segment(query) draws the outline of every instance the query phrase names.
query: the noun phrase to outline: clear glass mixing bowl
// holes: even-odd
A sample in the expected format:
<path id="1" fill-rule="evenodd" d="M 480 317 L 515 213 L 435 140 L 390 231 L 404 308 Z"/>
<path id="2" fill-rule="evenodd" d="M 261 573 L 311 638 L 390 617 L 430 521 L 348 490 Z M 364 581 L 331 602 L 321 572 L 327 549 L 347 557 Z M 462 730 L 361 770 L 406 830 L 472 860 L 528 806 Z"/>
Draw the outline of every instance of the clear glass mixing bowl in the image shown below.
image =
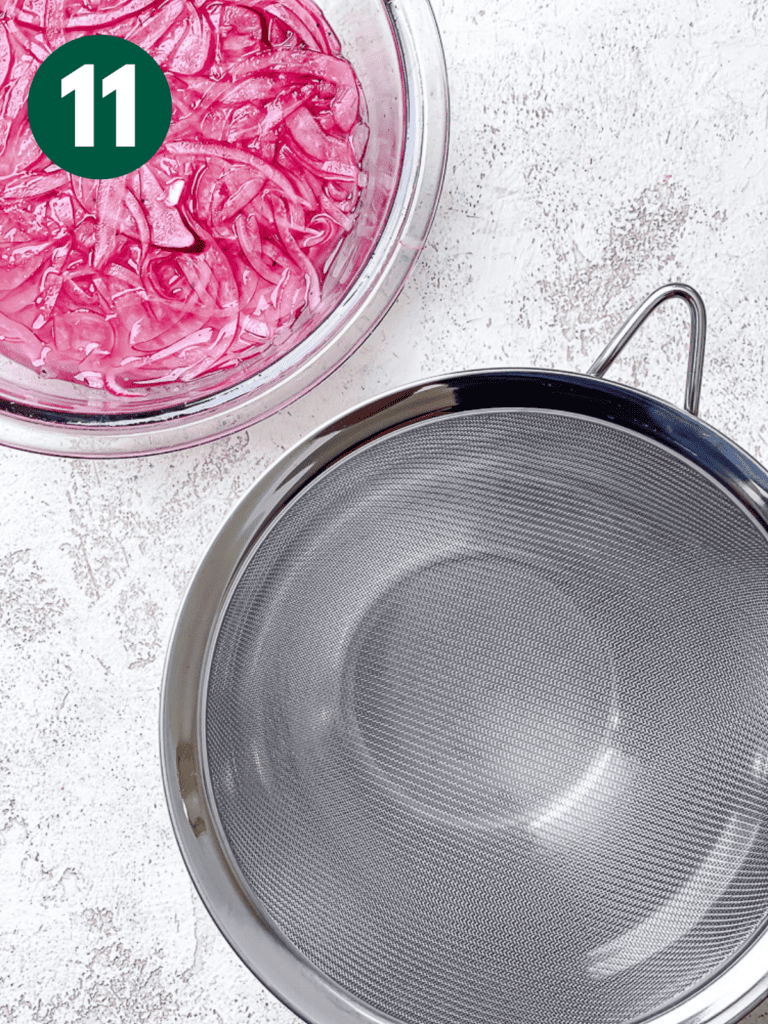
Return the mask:
<path id="1" fill-rule="evenodd" d="M 363 191 L 355 228 L 346 238 L 329 271 L 319 309 L 303 313 L 294 327 L 296 346 L 267 368 L 255 373 L 246 364 L 189 383 L 152 387 L 145 396 L 117 397 L 96 389 L 42 377 L 0 355 L 0 442 L 13 447 L 52 454 L 87 457 L 122 457 L 177 449 L 213 439 L 255 423 L 301 396 L 340 365 L 372 331 L 399 293 L 425 242 L 442 186 L 448 143 L 448 88 L 442 47 L 429 0 L 320 0 L 324 12 L 362 84 L 367 101 L 370 138 L 364 162 L 369 184 Z"/>

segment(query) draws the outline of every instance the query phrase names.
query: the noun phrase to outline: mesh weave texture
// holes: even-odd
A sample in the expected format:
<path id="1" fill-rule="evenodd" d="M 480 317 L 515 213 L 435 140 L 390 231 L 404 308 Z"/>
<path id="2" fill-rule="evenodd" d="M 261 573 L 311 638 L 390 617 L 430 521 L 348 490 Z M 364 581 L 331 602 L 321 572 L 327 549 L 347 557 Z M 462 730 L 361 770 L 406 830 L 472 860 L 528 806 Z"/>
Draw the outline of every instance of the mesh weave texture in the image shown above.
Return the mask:
<path id="1" fill-rule="evenodd" d="M 353 995 L 405 1024 L 630 1024 L 671 1005 L 725 967 L 763 927 L 768 909 L 768 544 L 748 514 L 701 472 L 639 435 L 585 418 L 535 411 L 490 411 L 432 419 L 386 436 L 340 461 L 294 499 L 256 549 L 231 601 L 217 637 L 206 703 L 207 757 L 215 804 L 231 850 L 261 907 L 308 960 Z"/>

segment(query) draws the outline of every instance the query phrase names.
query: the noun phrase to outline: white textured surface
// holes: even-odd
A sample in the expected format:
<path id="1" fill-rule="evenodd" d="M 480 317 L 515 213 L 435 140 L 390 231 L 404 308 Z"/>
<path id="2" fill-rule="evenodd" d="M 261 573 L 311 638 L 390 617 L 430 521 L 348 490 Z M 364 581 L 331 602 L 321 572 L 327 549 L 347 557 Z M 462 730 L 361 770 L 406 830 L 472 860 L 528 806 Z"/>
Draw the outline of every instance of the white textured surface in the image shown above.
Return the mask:
<path id="1" fill-rule="evenodd" d="M 261 988 L 223 941 L 194 893 L 173 840 L 162 793 L 157 750 L 157 710 L 163 655 L 180 595 L 209 540 L 232 505 L 279 453 L 325 419 L 385 388 L 445 370 L 496 364 L 585 369 L 618 322 L 656 285 L 679 278 L 701 290 L 711 321 L 701 414 L 760 459 L 768 462 L 766 232 L 768 220 L 768 9 L 758 0 L 648 0 L 641 5 L 625 0 L 481 0 L 482 5 L 440 0 L 435 4 L 449 63 L 453 108 L 453 139 L 445 191 L 427 249 L 399 302 L 379 330 L 338 373 L 294 406 L 249 431 L 195 450 L 140 460 L 82 463 L 1 450 L 2 526 L 0 540 L 0 1021 L 50 1023 L 290 1022 L 296 1019 Z M 676 401 L 683 392 L 687 330 L 682 305 L 660 311 L 616 369 L 615 377 Z"/>

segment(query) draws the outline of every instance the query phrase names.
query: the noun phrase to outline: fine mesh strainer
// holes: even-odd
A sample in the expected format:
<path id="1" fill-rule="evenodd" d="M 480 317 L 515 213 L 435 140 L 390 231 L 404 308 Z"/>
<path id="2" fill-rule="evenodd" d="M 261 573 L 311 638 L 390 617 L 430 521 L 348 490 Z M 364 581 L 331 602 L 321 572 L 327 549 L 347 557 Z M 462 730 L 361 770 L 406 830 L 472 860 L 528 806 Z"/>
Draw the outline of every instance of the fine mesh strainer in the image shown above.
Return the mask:
<path id="1" fill-rule="evenodd" d="M 311 1024 L 704 1024 L 734 1022 L 768 991 L 768 475 L 756 462 L 697 418 L 706 315 L 696 291 L 672 284 L 651 295 L 586 375 L 548 371 L 483 371 L 420 384 L 368 403 L 299 444 L 266 474 L 231 516 L 199 568 L 183 604 L 168 657 L 162 708 L 163 770 L 172 819 L 188 868 L 210 912 L 243 961 L 286 1003 Z M 651 310 L 670 295 L 685 298 L 693 315 L 686 411 L 599 377 Z"/>

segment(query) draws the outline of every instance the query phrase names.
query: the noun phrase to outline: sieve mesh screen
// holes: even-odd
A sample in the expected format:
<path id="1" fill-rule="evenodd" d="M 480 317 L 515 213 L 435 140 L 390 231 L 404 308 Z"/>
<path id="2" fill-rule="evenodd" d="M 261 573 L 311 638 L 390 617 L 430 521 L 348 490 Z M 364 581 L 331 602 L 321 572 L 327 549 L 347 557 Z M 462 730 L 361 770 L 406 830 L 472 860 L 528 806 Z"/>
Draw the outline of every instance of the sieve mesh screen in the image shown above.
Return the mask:
<path id="1" fill-rule="evenodd" d="M 481 411 L 425 421 L 366 445 L 331 467 L 291 502 L 256 548 L 225 613 L 215 645 L 206 698 L 206 744 L 213 800 L 234 857 L 261 907 L 310 963 L 364 1003 L 407 1024 L 630 1024 L 675 1003 L 729 963 L 764 926 L 768 904 L 768 573 L 768 543 L 748 514 L 702 473 L 644 437 L 589 419 L 544 411 Z"/>

